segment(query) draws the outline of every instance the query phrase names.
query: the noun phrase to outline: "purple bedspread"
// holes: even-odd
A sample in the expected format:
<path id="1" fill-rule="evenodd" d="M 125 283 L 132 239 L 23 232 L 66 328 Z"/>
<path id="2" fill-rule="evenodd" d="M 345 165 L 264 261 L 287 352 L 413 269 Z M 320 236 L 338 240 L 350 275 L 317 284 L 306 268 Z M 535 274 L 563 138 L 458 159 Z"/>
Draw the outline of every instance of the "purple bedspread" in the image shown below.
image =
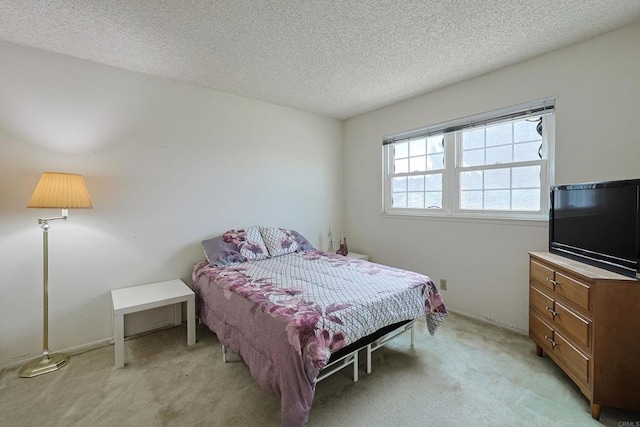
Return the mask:
<path id="1" fill-rule="evenodd" d="M 197 315 L 217 336 L 221 343 L 242 357 L 256 382 L 266 390 L 281 396 L 282 425 L 286 427 L 305 426 L 311 407 L 315 389 L 315 380 L 333 352 L 387 325 L 426 315 L 429 332 L 433 334 L 448 312 L 436 287 L 427 276 L 368 262 L 316 251 L 308 251 L 269 259 L 215 267 L 204 261 L 195 265 L 193 273 L 194 290 L 197 296 Z"/>

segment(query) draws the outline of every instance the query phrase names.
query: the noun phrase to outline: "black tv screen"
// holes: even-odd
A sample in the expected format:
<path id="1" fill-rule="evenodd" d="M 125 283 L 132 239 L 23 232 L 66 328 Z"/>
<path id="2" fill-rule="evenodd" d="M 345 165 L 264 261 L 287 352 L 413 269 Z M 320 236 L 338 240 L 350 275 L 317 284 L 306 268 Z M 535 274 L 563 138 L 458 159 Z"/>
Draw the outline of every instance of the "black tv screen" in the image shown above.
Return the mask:
<path id="1" fill-rule="evenodd" d="M 551 252 L 629 276 L 639 278 L 640 238 L 640 180 L 621 181 L 555 186 L 551 188 L 550 231 L 549 248 Z"/>

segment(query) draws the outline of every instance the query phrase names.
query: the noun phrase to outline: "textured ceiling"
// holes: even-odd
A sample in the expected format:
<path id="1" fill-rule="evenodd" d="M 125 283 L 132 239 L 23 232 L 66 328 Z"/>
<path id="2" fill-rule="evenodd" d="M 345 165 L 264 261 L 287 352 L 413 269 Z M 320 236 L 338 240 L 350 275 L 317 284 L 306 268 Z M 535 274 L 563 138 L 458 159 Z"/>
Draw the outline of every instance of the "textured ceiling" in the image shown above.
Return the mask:
<path id="1" fill-rule="evenodd" d="M 281 105 L 344 119 L 527 59 L 604 33 L 640 20 L 640 0 L 485 0 L 418 1 L 318 0 L 218 0 L 35 0 L 23 1 L 1 0 L 0 5 L 0 39 L 148 74 L 187 82 Z"/>

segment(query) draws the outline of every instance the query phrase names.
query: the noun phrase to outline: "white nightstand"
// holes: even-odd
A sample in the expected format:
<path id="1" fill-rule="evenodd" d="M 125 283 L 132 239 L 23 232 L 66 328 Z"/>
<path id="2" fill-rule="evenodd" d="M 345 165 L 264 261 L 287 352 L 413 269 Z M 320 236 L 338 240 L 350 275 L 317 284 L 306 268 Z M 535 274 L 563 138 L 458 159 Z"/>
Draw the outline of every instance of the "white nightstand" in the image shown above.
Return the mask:
<path id="1" fill-rule="evenodd" d="M 369 258 L 368 255 L 356 253 L 354 252 L 349 252 L 347 255 L 348 259 L 349 258 L 368 261 Z"/>
<path id="2" fill-rule="evenodd" d="M 187 302 L 187 344 L 191 346 L 196 343 L 195 324 L 195 294 L 183 281 L 178 279 L 144 285 L 111 290 L 113 308 L 115 356 L 115 368 L 122 368 L 124 364 L 124 316 L 131 313 L 174 304 L 174 325 L 180 325 L 182 321 L 182 302 Z"/>

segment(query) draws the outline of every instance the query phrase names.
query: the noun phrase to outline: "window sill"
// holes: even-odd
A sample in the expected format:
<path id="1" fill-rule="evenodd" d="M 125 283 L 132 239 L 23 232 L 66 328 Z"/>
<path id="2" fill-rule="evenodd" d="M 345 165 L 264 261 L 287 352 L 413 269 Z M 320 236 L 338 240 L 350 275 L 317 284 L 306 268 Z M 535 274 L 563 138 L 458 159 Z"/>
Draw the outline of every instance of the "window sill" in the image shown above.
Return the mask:
<path id="1" fill-rule="evenodd" d="M 548 227 L 548 217 L 540 215 L 520 215 L 516 216 L 507 214 L 492 214 L 491 216 L 483 214 L 463 213 L 421 212 L 411 211 L 413 212 L 402 212 L 394 211 L 392 212 L 382 212 L 382 216 L 389 219 L 401 219 L 424 220 L 451 222 L 480 223 L 491 224 L 527 226 L 542 227 Z"/>

